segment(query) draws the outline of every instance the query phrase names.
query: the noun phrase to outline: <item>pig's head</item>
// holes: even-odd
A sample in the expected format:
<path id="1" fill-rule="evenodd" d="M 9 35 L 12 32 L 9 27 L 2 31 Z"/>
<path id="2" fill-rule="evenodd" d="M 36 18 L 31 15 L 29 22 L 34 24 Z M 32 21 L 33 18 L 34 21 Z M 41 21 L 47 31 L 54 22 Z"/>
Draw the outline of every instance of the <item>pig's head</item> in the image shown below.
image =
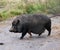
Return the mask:
<path id="1" fill-rule="evenodd" d="M 21 28 L 20 25 L 20 21 L 19 20 L 15 20 L 12 22 L 12 26 L 9 31 L 12 32 L 17 33 L 21 32 L 20 29 Z"/>

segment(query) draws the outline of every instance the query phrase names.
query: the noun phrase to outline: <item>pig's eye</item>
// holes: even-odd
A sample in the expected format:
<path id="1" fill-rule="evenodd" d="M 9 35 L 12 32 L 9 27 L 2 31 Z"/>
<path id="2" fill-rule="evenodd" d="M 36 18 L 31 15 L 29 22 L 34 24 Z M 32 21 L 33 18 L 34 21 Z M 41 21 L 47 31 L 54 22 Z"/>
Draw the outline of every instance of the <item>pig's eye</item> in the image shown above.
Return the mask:
<path id="1" fill-rule="evenodd" d="M 16 26 L 16 24 L 14 23 L 12 23 L 12 26 Z"/>
<path id="2" fill-rule="evenodd" d="M 13 23 L 12 22 L 12 26 L 16 29 L 17 28 L 17 24 Z"/>
<path id="3" fill-rule="evenodd" d="M 12 26 L 15 26 L 13 23 Z"/>

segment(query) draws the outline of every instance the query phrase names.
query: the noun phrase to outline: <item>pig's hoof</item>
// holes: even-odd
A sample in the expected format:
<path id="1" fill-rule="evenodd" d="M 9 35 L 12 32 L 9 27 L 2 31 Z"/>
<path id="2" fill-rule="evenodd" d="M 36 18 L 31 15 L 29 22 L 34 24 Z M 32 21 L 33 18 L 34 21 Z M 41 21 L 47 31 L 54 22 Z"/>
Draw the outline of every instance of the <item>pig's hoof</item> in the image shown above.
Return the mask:
<path id="1" fill-rule="evenodd" d="M 24 38 L 20 37 L 20 41 L 21 40 Z"/>
<path id="2" fill-rule="evenodd" d="M 50 36 L 49 34 L 48 36 Z"/>
<path id="3" fill-rule="evenodd" d="M 29 36 L 29 38 L 32 38 L 32 36 Z"/>

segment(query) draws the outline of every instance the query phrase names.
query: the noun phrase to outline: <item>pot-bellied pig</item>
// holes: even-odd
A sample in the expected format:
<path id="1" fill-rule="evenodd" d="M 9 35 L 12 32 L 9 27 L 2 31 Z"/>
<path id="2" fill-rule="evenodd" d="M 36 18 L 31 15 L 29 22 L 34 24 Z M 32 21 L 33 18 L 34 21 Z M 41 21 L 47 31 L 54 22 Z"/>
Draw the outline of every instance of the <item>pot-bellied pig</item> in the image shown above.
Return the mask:
<path id="1" fill-rule="evenodd" d="M 30 33 L 28 34 L 32 35 L 31 32 L 35 34 L 38 34 L 40 36 L 45 30 L 46 28 L 48 32 L 48 37 L 51 33 L 51 19 L 45 15 L 39 14 L 24 14 L 22 15 L 21 15 L 17 17 L 13 20 L 11 29 L 9 31 L 11 32 L 22 33 L 22 37 L 21 35 L 20 39 L 24 39 L 22 38 L 27 34 L 25 33 Z"/>

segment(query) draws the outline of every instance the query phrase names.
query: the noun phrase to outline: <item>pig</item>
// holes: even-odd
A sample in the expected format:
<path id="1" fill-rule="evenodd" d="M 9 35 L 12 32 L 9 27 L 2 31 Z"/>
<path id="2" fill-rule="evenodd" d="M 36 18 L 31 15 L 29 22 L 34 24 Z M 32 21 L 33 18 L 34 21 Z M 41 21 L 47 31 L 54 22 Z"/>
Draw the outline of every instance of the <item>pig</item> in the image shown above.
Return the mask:
<path id="1" fill-rule="evenodd" d="M 20 38 L 20 39 L 24 39 L 23 38 L 27 33 L 31 36 L 33 35 L 30 33 L 38 34 L 40 36 L 46 29 L 48 32 L 48 36 L 50 36 L 51 32 L 51 20 L 48 16 L 41 14 L 23 14 L 18 16 L 13 20 L 12 25 L 12 26 L 9 31 L 11 32 L 18 33 L 22 33 L 21 37 Z"/>

